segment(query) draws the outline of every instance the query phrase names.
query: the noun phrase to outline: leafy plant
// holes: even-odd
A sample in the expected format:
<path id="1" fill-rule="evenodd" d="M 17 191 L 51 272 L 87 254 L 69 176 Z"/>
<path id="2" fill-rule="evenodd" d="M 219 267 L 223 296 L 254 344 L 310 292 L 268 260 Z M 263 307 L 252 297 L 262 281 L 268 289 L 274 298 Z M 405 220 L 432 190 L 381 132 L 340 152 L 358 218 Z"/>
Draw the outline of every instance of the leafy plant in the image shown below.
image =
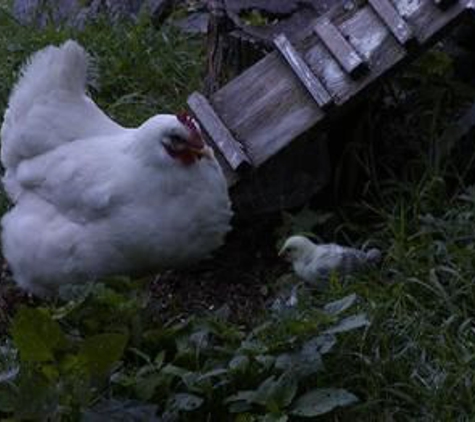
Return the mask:
<path id="1" fill-rule="evenodd" d="M 127 328 L 121 321 L 119 308 L 137 303 L 137 295 L 122 296 L 99 284 L 92 289 L 87 287 L 85 295 L 75 302 L 67 302 L 68 312 L 63 307 L 20 307 L 12 323 L 12 344 L 4 353 L 13 357 L 14 363 L 9 363 L 0 385 L 2 396 L 0 411 L 21 418 L 87 417 L 91 420 L 99 414 L 112 414 L 119 410 L 133 414 L 160 414 L 170 420 L 177 420 L 245 414 L 256 420 L 277 420 L 292 416 L 313 417 L 356 402 L 358 397 L 345 390 L 321 386 L 317 375 L 324 370 L 323 358 L 336 346 L 336 335 L 370 325 L 364 314 L 345 316 L 356 301 L 356 296 L 352 295 L 319 309 L 293 309 L 268 315 L 264 322 L 249 332 L 219 316 L 193 317 L 183 321 L 158 327 L 151 326 L 143 315 L 139 344 L 133 345 Z M 100 308 L 105 296 L 115 295 L 112 309 L 119 312 L 115 328 L 109 324 L 90 325 L 84 320 L 79 324 L 78 315 L 88 315 Z M 105 333 L 104 328 L 114 330 Z"/>
<path id="2" fill-rule="evenodd" d="M 475 191 L 469 176 L 473 160 L 471 145 L 452 149 L 450 157 L 442 157 L 436 140 L 458 108 L 474 94 L 454 78 L 450 57 L 435 49 L 408 70 L 386 84 L 371 99 L 353 127 L 350 123 L 351 141 L 346 144 L 344 157 L 352 157 L 363 171 L 367 182 L 355 202 L 337 207 L 328 214 L 313 211 L 310 206 L 298 213 L 286 213 L 277 235 L 280 240 L 293 233 L 315 233 L 328 240 L 352 240 L 360 244 L 371 237 L 385 253 L 382 269 L 362 274 L 343 283 L 330 283 L 329 289 L 316 295 L 305 291 L 294 306 L 281 306 L 249 318 L 249 327 L 227 318 L 223 312 L 157 321 L 153 299 L 148 295 L 147 280 L 109 279 L 95 285 L 68 289 L 57 303 L 30 303 L 18 309 L 10 322 L 11 308 L 1 312 L 2 320 L 8 326 L 0 343 L 0 416 L 7 420 L 214 420 L 263 421 L 312 420 L 332 412 L 340 420 L 470 420 L 475 412 L 473 389 L 474 356 L 473 323 L 475 296 L 473 287 L 474 255 Z M 135 125 L 159 111 L 176 111 L 184 106 L 187 94 L 200 87 L 203 65 L 202 40 L 185 37 L 166 25 L 158 32 L 147 21 L 113 27 L 99 20 L 79 33 L 70 29 L 48 27 L 41 31 L 21 26 L 11 18 L 5 2 L 0 4 L 0 108 L 5 109 L 8 95 L 24 60 L 34 51 L 50 43 L 59 43 L 70 37 L 78 39 L 94 56 L 99 80 L 90 89 L 96 101 L 123 124 Z M 347 167 L 343 161 L 335 171 L 337 183 L 353 190 L 340 173 Z M 250 24 L 261 25 L 267 17 L 249 16 Z M 7 210 L 7 201 L 2 200 L 1 208 Z M 267 278 L 254 280 L 265 285 Z M 262 274 L 269 270 L 265 261 Z"/>

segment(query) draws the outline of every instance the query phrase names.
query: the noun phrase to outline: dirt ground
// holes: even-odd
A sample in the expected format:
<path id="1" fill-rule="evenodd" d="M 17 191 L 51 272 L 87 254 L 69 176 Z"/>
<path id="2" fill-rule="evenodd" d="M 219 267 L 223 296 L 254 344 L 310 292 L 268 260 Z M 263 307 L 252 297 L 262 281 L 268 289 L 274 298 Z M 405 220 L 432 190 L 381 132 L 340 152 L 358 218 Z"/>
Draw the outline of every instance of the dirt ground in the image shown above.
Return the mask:
<path id="1" fill-rule="evenodd" d="M 159 275 L 151 286 L 153 296 L 163 315 L 173 316 L 182 313 L 186 314 L 217 310 L 226 304 L 230 308 L 232 320 L 244 322 L 264 308 L 270 299 L 272 292 L 272 282 L 276 280 L 284 273 L 288 267 L 277 255 L 276 241 L 274 231 L 278 221 L 277 216 L 256 221 L 237 223 L 229 236 L 225 245 L 215 253 L 214 257 L 186 271 L 169 271 Z"/>

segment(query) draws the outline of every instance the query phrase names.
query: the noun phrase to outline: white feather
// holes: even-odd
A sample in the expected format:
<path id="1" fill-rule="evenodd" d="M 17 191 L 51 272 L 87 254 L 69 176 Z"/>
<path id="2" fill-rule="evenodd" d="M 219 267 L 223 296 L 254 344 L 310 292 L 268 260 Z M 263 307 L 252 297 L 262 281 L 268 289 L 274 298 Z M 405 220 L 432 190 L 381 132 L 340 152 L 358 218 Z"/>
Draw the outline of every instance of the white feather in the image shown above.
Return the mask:
<path id="1" fill-rule="evenodd" d="M 10 97 L 1 132 L 2 143 L 1 158 L 3 166 L 7 169 L 5 183 L 6 191 L 13 200 L 22 192 L 15 178 L 16 167 L 20 161 L 37 156 L 74 140 L 95 136 L 118 134 L 126 130 L 106 116 L 86 94 L 89 57 L 83 48 L 73 41 L 68 41 L 59 47 L 50 46 L 34 54 L 23 68 L 20 78 Z"/>

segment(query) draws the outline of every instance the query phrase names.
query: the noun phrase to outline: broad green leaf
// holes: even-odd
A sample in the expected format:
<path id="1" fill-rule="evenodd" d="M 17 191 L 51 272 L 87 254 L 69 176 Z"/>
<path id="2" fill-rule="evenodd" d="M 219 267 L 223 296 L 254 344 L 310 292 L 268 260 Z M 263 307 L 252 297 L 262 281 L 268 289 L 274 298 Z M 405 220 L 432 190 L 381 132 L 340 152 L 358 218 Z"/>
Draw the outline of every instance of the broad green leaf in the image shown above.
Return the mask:
<path id="1" fill-rule="evenodd" d="M 236 419 L 237 420 L 235 421 L 240 420 L 252 421 L 257 420 L 248 414 L 248 419 L 240 418 L 241 416 L 252 409 L 252 405 L 250 403 L 242 401 L 236 401 L 238 402 L 233 402 L 230 404 L 228 409 L 229 413 L 234 414 L 239 414 Z"/>
<path id="2" fill-rule="evenodd" d="M 207 346 L 208 348 L 210 334 L 209 330 L 205 329 L 201 329 L 201 330 L 195 332 L 190 335 L 187 339 L 188 342 L 194 346 L 197 350 L 201 350 L 206 348 Z"/>
<path id="3" fill-rule="evenodd" d="M 350 405 L 357 402 L 358 398 L 351 393 L 343 389 L 330 389 L 315 389 L 305 394 L 297 399 L 291 410 L 291 414 L 300 417 L 314 417 L 325 414 L 338 407 L 342 407 Z"/>
<path id="4" fill-rule="evenodd" d="M 143 377 L 147 376 L 152 373 L 156 373 L 157 372 L 157 368 L 153 364 L 149 364 L 141 367 L 140 368 L 136 373 L 137 377 Z"/>
<path id="5" fill-rule="evenodd" d="M 294 398 L 297 392 L 298 387 L 298 383 L 295 377 L 290 373 L 284 373 L 278 380 L 274 388 L 273 392 L 273 397 L 276 401 L 279 407 L 279 408 L 283 409 L 290 405 Z"/>
<path id="6" fill-rule="evenodd" d="M 15 420 L 47 420 L 50 415 L 57 409 L 58 403 L 58 392 L 55 383 L 51 383 L 40 373 L 34 370 L 22 370 L 17 383 L 18 393 L 18 398 L 15 404 Z"/>
<path id="7" fill-rule="evenodd" d="M 81 422 L 93 422 L 116 421 L 143 422 L 141 421 L 154 422 L 158 422 L 160 419 L 156 415 L 158 410 L 158 406 L 144 403 L 134 400 L 129 400 L 121 401 L 112 399 L 101 402 L 93 408 L 86 411 L 82 414 Z"/>
<path id="8" fill-rule="evenodd" d="M 316 347 L 320 354 L 323 355 L 329 353 L 333 348 L 336 343 L 336 337 L 332 334 L 322 334 L 316 338 L 309 341 L 307 344 L 312 344 Z"/>
<path id="9" fill-rule="evenodd" d="M 310 375 L 319 371 L 323 366 L 322 358 L 319 350 L 318 343 L 310 341 L 303 345 L 302 349 L 298 357 L 297 365 L 301 367 L 305 374 Z"/>
<path id="10" fill-rule="evenodd" d="M 161 368 L 164 362 L 165 358 L 165 351 L 162 351 L 158 353 L 154 360 L 154 363 L 157 368 Z"/>
<path id="11" fill-rule="evenodd" d="M 151 366 L 153 366 L 152 363 L 150 356 L 138 349 L 134 347 L 129 347 L 128 352 L 133 354 L 140 358 L 147 364 Z"/>
<path id="12" fill-rule="evenodd" d="M 22 307 L 15 316 L 12 326 L 12 334 L 13 340 L 20 353 L 20 356 L 23 361 L 38 362 L 50 361 L 54 360 L 54 352 L 62 347 L 66 344 L 66 340 L 62 331 L 58 323 L 52 319 L 50 315 L 44 310 L 31 308 Z"/>
<path id="13" fill-rule="evenodd" d="M 286 422 L 288 421 L 288 417 L 287 415 L 275 414 L 267 414 L 261 419 L 259 419 L 259 421 L 266 422 Z"/>
<path id="14" fill-rule="evenodd" d="M 41 373 L 45 376 L 47 380 L 51 382 L 55 382 L 59 377 L 59 371 L 56 365 L 50 364 L 43 364 L 41 368 Z"/>
<path id="15" fill-rule="evenodd" d="M 129 337 L 125 334 L 113 333 L 106 333 L 104 334 L 99 334 L 85 339 L 80 348 L 79 353 L 79 357 L 84 360 L 91 375 L 103 375 L 109 371 L 114 363 L 118 361 L 122 356 Z"/>
<path id="16" fill-rule="evenodd" d="M 204 373 L 200 375 L 199 376 L 197 380 L 199 382 L 215 377 L 219 377 L 228 373 L 228 370 L 223 368 L 217 368 L 210 371 Z"/>
<path id="17" fill-rule="evenodd" d="M 228 397 L 225 399 L 225 403 L 238 402 L 238 401 L 249 402 L 253 402 L 255 397 L 256 393 L 255 391 L 245 390 L 247 391 L 240 391 L 237 393 Z"/>
<path id="18" fill-rule="evenodd" d="M 272 376 L 265 380 L 258 388 L 252 401 L 266 407 L 270 410 L 283 409 L 291 403 L 295 396 L 298 386 L 296 379 L 289 371 L 280 376 L 277 380 Z"/>
<path id="19" fill-rule="evenodd" d="M 275 363 L 275 367 L 276 369 L 284 371 L 290 368 L 294 363 L 294 355 L 289 353 L 284 353 L 280 355 L 276 359 Z"/>
<path id="20" fill-rule="evenodd" d="M 11 384 L 4 384 L 0 386 L 0 413 L 9 413 L 14 411 L 17 398 L 17 391 L 15 387 Z"/>
<path id="21" fill-rule="evenodd" d="M 293 353 L 285 353 L 278 356 L 275 363 L 276 369 L 287 371 L 297 377 L 300 378 L 306 377 L 320 371 L 324 367 L 316 338 L 304 344 L 301 350 Z"/>
<path id="22" fill-rule="evenodd" d="M 184 393 L 178 393 L 173 397 L 172 402 L 172 408 L 175 408 L 181 411 L 189 412 L 198 409 L 202 404 L 204 400 L 200 397 L 192 394 Z"/>
<path id="23" fill-rule="evenodd" d="M 137 397 L 143 400 L 147 401 L 151 399 L 155 393 L 156 389 L 162 384 L 166 383 L 166 378 L 163 374 L 159 373 L 153 373 L 145 377 L 138 379 L 135 384 L 135 390 Z"/>
<path id="24" fill-rule="evenodd" d="M 272 393 L 272 390 L 276 382 L 274 374 L 261 383 L 257 389 L 253 398 L 253 402 L 261 405 L 266 406 Z"/>
<path id="25" fill-rule="evenodd" d="M 334 326 L 328 329 L 323 333 L 327 334 L 335 334 L 345 332 L 364 327 L 369 326 L 370 322 L 365 314 L 357 314 L 359 315 L 354 315 L 346 318 L 342 320 Z"/>
<path id="26" fill-rule="evenodd" d="M 248 368 L 250 361 L 248 357 L 244 355 L 236 355 L 229 363 L 229 367 L 232 371 L 239 372 L 243 372 Z"/>
<path id="27" fill-rule="evenodd" d="M 230 405 L 228 409 L 230 413 L 237 413 L 241 414 L 248 411 L 252 410 L 252 404 L 254 400 L 256 393 L 255 391 L 245 390 L 247 391 L 240 391 L 237 393 L 228 397 L 223 402 Z"/>
<path id="28" fill-rule="evenodd" d="M 256 362 L 257 362 L 261 365 L 263 370 L 267 370 L 271 368 L 274 365 L 275 361 L 275 357 L 271 355 L 259 355 L 255 357 Z"/>
<path id="29" fill-rule="evenodd" d="M 184 376 L 189 373 L 189 371 L 185 369 L 171 364 L 167 364 L 162 368 L 162 372 L 165 374 L 174 376 L 183 379 Z"/>
<path id="30" fill-rule="evenodd" d="M 258 354 L 264 354 L 268 352 L 268 347 L 262 342 L 256 339 L 252 339 L 254 340 L 246 340 L 242 342 L 239 351 L 257 355 Z"/>
<path id="31" fill-rule="evenodd" d="M 331 315 L 337 315 L 343 312 L 349 308 L 356 302 L 357 296 L 356 294 L 351 294 L 339 300 L 326 304 L 323 309 L 327 313 Z"/>
<path id="32" fill-rule="evenodd" d="M 184 383 L 188 390 L 193 390 L 198 387 L 200 375 L 198 372 L 188 371 L 182 378 L 183 383 Z"/>

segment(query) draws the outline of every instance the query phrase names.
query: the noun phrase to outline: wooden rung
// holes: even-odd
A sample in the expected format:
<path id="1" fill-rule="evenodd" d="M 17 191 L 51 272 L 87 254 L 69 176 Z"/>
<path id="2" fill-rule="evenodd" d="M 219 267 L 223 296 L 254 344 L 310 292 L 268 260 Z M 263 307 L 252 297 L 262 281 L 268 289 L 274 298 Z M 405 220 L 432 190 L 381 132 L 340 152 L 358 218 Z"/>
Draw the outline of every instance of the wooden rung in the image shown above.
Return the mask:
<path id="1" fill-rule="evenodd" d="M 405 45 L 414 40 L 414 33 L 411 28 L 389 0 L 368 0 L 373 9 L 376 13 L 387 26 L 396 39 L 402 44 Z"/>
<path id="2" fill-rule="evenodd" d="M 302 57 L 296 50 L 284 34 L 280 34 L 274 38 L 274 45 L 289 65 L 316 102 L 321 108 L 326 108 L 333 104 L 333 99 L 321 82 L 313 73 L 308 65 Z"/>
<path id="3" fill-rule="evenodd" d="M 457 3 L 457 0 L 434 0 L 434 2 L 437 6 L 443 10 L 444 10 Z"/>
<path id="4" fill-rule="evenodd" d="M 187 102 L 200 124 L 208 134 L 213 142 L 227 161 L 232 169 L 236 170 L 243 164 L 250 164 L 250 160 L 244 152 L 242 146 L 233 136 L 229 130 L 222 121 L 206 98 L 198 92 L 194 92 L 188 99 Z"/>
<path id="5" fill-rule="evenodd" d="M 368 69 L 367 65 L 357 52 L 347 40 L 340 31 L 328 18 L 325 17 L 318 20 L 313 29 L 344 70 L 353 77 L 357 78 L 363 74 Z"/>

